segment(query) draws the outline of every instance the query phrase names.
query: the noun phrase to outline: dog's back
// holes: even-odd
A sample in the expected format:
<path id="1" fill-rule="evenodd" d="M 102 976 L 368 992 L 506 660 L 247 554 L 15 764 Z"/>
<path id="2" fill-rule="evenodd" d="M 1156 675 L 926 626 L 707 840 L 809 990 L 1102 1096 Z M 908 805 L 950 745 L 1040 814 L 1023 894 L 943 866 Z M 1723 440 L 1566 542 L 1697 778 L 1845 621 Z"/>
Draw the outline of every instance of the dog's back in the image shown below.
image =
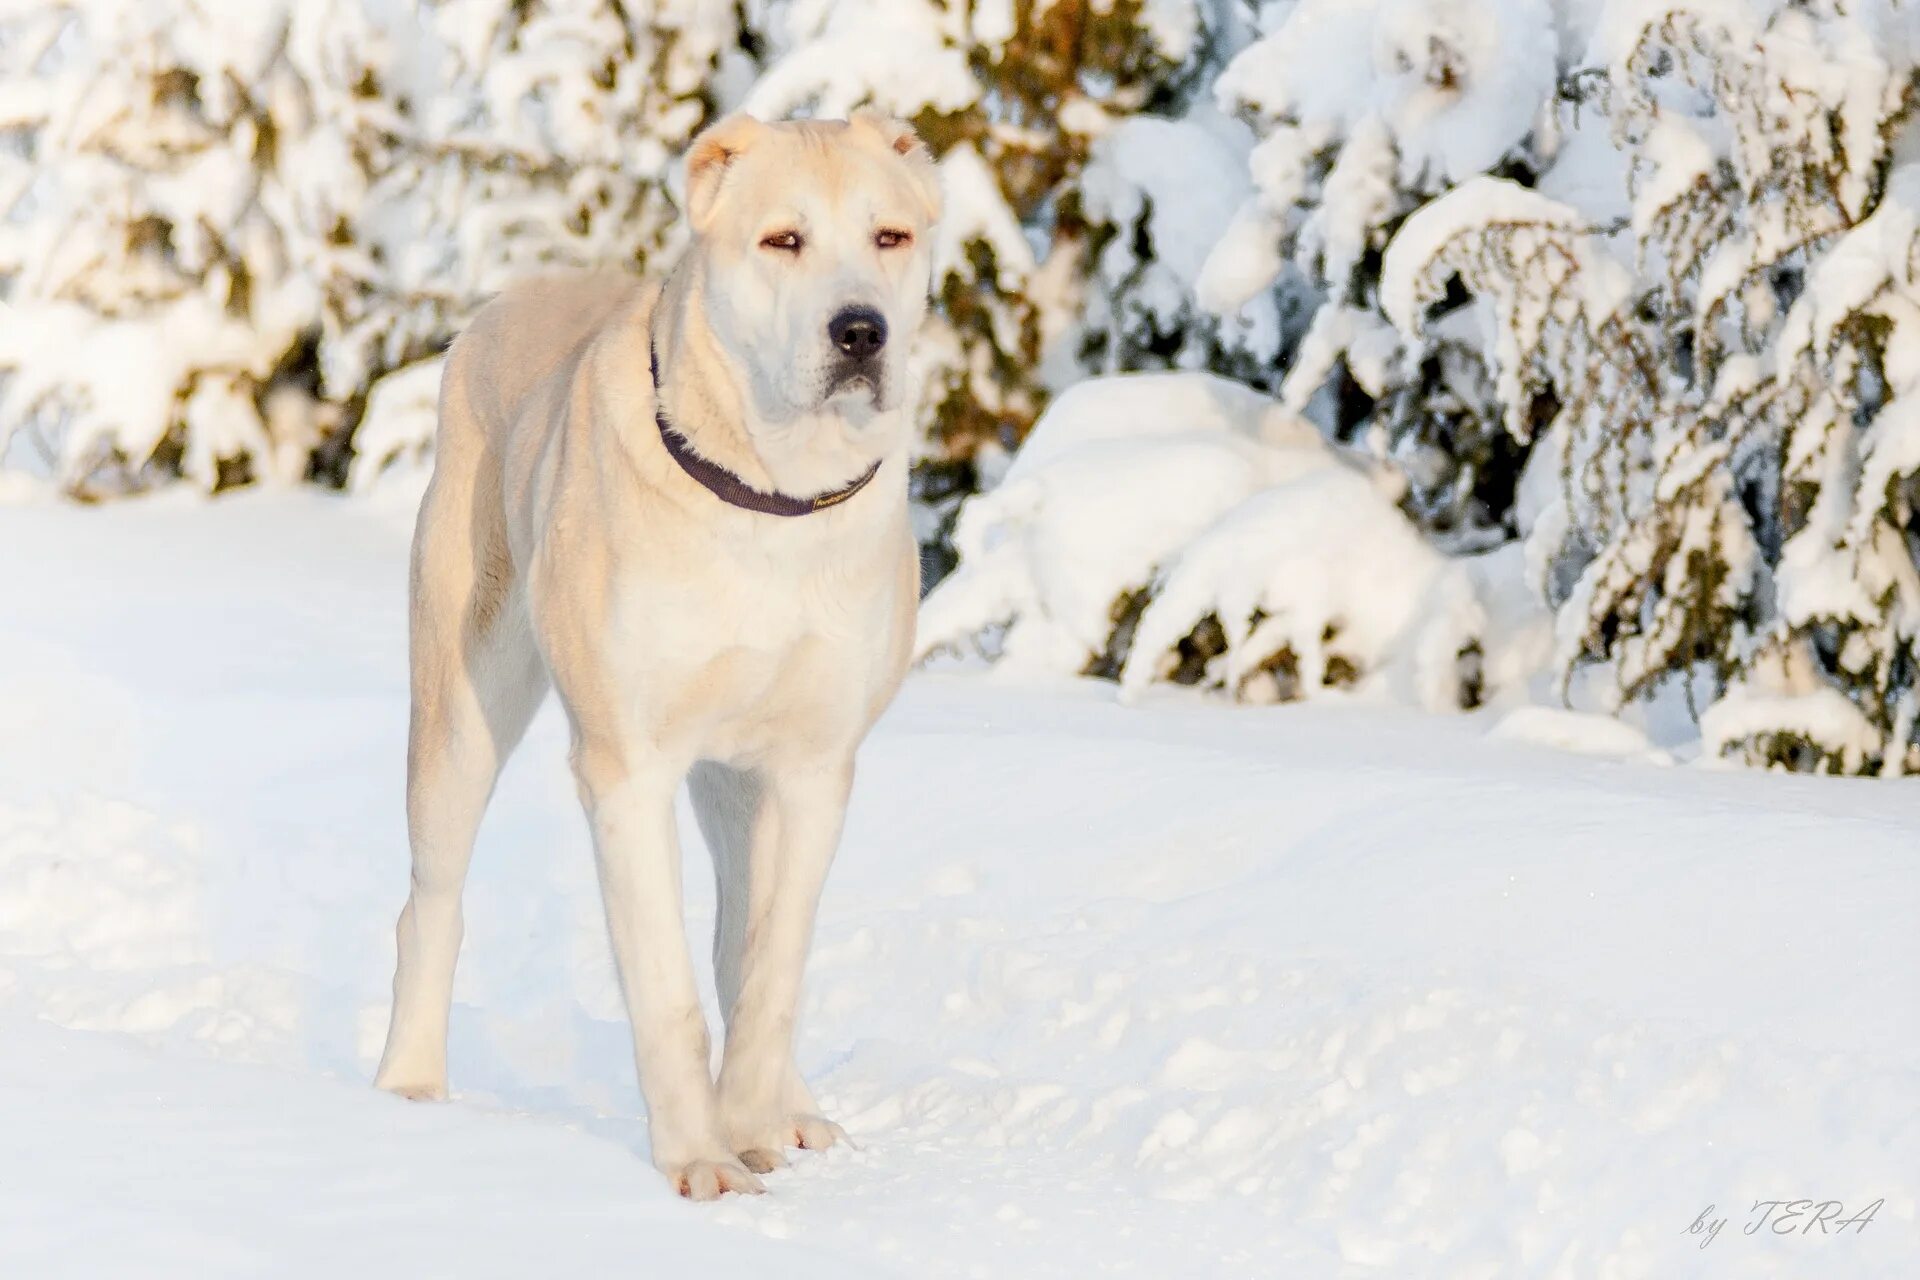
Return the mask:
<path id="1" fill-rule="evenodd" d="M 541 383 L 574 364 L 595 332 L 615 313 L 636 301 L 648 286 L 625 275 L 572 273 L 540 277 L 512 286 L 485 306 L 451 347 L 443 379 L 435 480 L 450 451 L 464 453 L 479 435 L 497 451 L 505 445 L 505 434 L 531 394 Z"/>
<path id="2" fill-rule="evenodd" d="M 535 395 L 559 393 L 600 328 L 622 310 L 642 302 L 648 286 L 628 276 L 576 274 L 540 277 L 512 287 L 485 306 L 449 351 L 442 383 L 435 470 L 417 520 L 412 569 L 415 675 L 418 688 L 421 655 L 465 650 L 483 644 L 520 584 L 510 545 L 506 491 L 514 451 L 537 450 L 544 442 L 515 427 L 527 418 L 547 422 L 548 416 L 525 412 Z M 448 645 L 421 645 L 422 634 L 449 628 Z"/>

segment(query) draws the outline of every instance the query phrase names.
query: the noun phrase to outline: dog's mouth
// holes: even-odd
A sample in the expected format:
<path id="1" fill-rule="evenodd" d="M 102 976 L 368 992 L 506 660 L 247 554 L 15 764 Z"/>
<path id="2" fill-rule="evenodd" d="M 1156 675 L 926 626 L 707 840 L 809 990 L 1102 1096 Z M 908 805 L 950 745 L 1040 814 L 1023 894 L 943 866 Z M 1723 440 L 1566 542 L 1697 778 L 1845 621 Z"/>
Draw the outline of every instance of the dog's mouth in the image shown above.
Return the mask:
<path id="1" fill-rule="evenodd" d="M 880 408 L 881 396 L 881 381 L 877 372 L 861 368 L 850 368 L 835 372 L 826 389 L 825 400 L 830 403 L 851 399 L 864 398 L 876 408 Z"/>

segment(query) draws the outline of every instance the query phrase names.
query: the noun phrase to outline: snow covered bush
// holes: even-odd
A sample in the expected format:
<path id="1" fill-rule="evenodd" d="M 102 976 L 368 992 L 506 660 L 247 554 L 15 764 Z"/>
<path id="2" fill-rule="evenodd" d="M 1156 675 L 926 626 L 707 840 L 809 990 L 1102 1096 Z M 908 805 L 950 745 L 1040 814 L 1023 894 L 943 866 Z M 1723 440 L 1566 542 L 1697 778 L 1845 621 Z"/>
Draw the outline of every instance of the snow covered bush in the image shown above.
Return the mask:
<path id="1" fill-rule="evenodd" d="M 1139 619 L 1120 681 L 1125 690 L 1179 674 L 1199 630 L 1216 627 L 1225 653 L 1203 676 L 1244 701 L 1291 701 L 1317 690 L 1389 681 L 1403 700 L 1435 710 L 1475 706 L 1482 696 L 1480 651 L 1485 619 L 1465 568 L 1438 554 L 1362 473 L 1338 464 L 1319 468 L 1256 494 L 1209 525 L 1165 566 Z"/>
<path id="2" fill-rule="evenodd" d="M 1128 691 L 1160 680 L 1220 687 L 1243 701 L 1289 701 L 1322 689 L 1387 683 L 1431 708 L 1470 706 L 1480 698 L 1479 636 L 1484 620 L 1466 570 L 1435 552 L 1368 478 L 1338 460 L 1311 426 L 1265 397 L 1221 378 L 1196 373 L 1127 375 L 1083 381 L 1053 403 L 998 488 L 965 504 L 955 534 L 961 565 L 926 600 L 919 625 L 919 653 L 975 649 L 1004 665 L 1118 678 Z"/>
<path id="3" fill-rule="evenodd" d="M 0 135 L 0 237 L 0 458 L 22 454 L 73 492 L 97 497 L 180 475 L 209 490 L 252 479 L 299 480 L 322 422 L 300 380 L 305 335 L 315 314 L 314 289 L 292 263 L 283 227 L 272 214 L 272 188 L 287 146 L 307 128 L 308 119 L 285 62 L 286 17 L 281 5 L 152 4 L 144 0 L 15 0 L 0 6 Z"/>
<path id="4" fill-rule="evenodd" d="M 1626 160 L 1631 208 L 1622 226 L 1599 226 L 1573 206 L 1489 177 L 1469 183 L 1413 215 L 1387 254 L 1386 307 L 1409 342 L 1432 333 L 1431 312 L 1465 292 L 1481 299 L 1508 427 L 1524 433 L 1549 404 L 1563 488 L 1532 534 L 1530 550 L 1542 587 L 1559 609 L 1559 661 L 1566 674 L 1596 664 L 1611 675 L 1602 692 L 1610 708 L 1672 686 L 1700 705 L 1708 748 L 1726 757 L 1813 771 L 1901 773 L 1920 768 L 1920 587 L 1916 476 L 1920 459 L 1920 175 L 1912 148 L 1920 18 L 1902 3 L 1749 5 L 1710 0 L 1634 0 L 1605 29 L 1603 73 L 1587 85 Z"/>
<path id="5" fill-rule="evenodd" d="M 1267 294 L 1311 314 L 1304 334 L 1283 335 L 1273 348 L 1291 355 L 1279 390 L 1283 402 L 1344 442 L 1359 442 L 1403 477 L 1407 513 L 1451 545 L 1473 548 L 1506 538 L 1514 485 L 1526 452 L 1527 434 L 1506 429 L 1467 313 L 1432 325 L 1418 350 L 1405 348 L 1380 311 L 1379 276 L 1383 250 L 1403 220 L 1425 201 L 1476 175 L 1495 172 L 1530 184 L 1544 163 L 1540 116 L 1554 95 L 1559 38 L 1548 0 L 1302 0 L 1277 7 L 1279 22 L 1232 61 L 1214 87 L 1220 107 L 1252 122 L 1262 138 L 1249 159 L 1253 191 L 1218 239 L 1198 281 L 1199 299 L 1215 312 L 1230 313 Z"/>

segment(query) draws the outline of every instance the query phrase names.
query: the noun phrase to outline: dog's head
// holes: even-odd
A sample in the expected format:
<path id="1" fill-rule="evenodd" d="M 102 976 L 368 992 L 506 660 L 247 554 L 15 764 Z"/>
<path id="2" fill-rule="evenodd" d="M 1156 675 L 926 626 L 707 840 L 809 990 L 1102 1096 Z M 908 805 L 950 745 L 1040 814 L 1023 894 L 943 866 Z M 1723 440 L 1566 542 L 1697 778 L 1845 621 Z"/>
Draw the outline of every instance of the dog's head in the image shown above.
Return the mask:
<path id="1" fill-rule="evenodd" d="M 941 210 L 938 180 L 931 157 L 909 126 L 873 113 L 856 112 L 850 120 L 767 124 L 745 114 L 727 118 L 697 137 L 687 157 L 686 203 L 709 323 L 718 342 L 745 378 L 757 417 L 776 423 L 827 409 L 856 422 L 902 406 L 909 396 L 906 349 L 926 310 L 931 273 L 931 232 Z"/>

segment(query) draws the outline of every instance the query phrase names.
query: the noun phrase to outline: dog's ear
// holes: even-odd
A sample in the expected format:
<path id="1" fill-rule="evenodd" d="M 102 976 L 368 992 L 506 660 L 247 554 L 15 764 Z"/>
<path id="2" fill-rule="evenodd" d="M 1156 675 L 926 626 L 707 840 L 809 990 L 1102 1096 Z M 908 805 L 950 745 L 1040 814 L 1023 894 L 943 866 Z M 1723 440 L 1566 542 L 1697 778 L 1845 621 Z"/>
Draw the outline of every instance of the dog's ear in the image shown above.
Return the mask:
<path id="1" fill-rule="evenodd" d="M 849 119 L 849 126 L 873 136 L 885 147 L 905 160 L 914 174 L 915 184 L 925 204 L 928 223 L 938 222 L 942 206 L 942 194 L 937 167 L 930 152 L 911 125 L 871 109 L 863 108 L 853 112 Z"/>
<path id="2" fill-rule="evenodd" d="M 897 154 L 905 157 L 931 160 L 930 155 L 911 125 L 870 108 L 860 108 L 851 113 L 849 120 L 850 125 L 869 132 Z"/>
<path id="3" fill-rule="evenodd" d="M 687 219 L 695 234 L 703 233 L 710 225 L 727 170 L 765 128 L 761 121 L 744 113 L 737 113 L 720 120 L 696 137 L 687 153 L 685 190 Z"/>

